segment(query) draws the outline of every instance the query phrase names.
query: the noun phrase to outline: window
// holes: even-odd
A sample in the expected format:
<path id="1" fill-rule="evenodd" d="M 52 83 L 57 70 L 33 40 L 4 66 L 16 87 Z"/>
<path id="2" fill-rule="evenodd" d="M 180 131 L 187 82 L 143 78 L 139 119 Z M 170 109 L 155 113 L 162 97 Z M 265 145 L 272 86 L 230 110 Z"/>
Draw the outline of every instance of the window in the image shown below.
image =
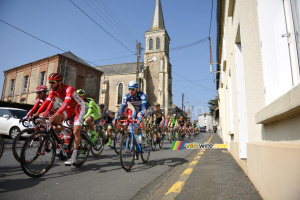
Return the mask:
<path id="1" fill-rule="evenodd" d="M 27 92 L 29 77 L 30 76 L 25 76 L 23 80 L 23 87 L 22 92 L 24 92 L 22 93 Z"/>
<path id="2" fill-rule="evenodd" d="M 122 103 L 123 93 L 123 83 L 119 83 L 118 88 L 118 95 L 117 104 L 121 104 Z"/>
<path id="3" fill-rule="evenodd" d="M 20 101 L 20 103 L 26 103 L 26 99 L 24 98 L 23 97 Z"/>
<path id="4" fill-rule="evenodd" d="M 154 39 L 150 38 L 149 43 L 149 50 L 152 50 L 153 48 L 153 40 Z"/>
<path id="5" fill-rule="evenodd" d="M 156 49 L 160 49 L 160 38 L 157 38 L 156 41 Z"/>
<path id="6" fill-rule="evenodd" d="M 44 85 L 45 83 L 45 78 L 46 72 L 44 71 L 40 73 L 40 78 L 39 85 Z"/>
<path id="7" fill-rule="evenodd" d="M 11 79 L 13 80 L 10 80 L 9 92 L 9 96 L 13 95 L 13 92 L 15 79 Z"/>

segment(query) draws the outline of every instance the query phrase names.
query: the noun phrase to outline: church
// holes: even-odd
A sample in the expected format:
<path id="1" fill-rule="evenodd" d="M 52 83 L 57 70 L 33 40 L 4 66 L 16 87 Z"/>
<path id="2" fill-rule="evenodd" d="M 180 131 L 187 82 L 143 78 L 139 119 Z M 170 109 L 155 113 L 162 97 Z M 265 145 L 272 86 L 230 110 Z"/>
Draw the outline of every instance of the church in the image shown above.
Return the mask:
<path id="1" fill-rule="evenodd" d="M 136 62 L 99 66 L 95 66 L 96 69 L 103 72 L 101 79 L 99 97 L 99 103 L 104 104 L 106 109 L 116 114 L 121 106 L 124 95 L 128 93 L 128 83 L 133 80 L 136 80 L 139 84 L 139 90 L 147 94 L 147 101 L 152 105 L 158 102 L 166 115 L 170 115 L 173 114 L 172 99 L 172 80 L 171 73 L 172 67 L 169 61 L 169 50 L 170 38 L 165 28 L 162 8 L 160 0 L 156 0 L 152 22 L 150 30 L 144 33 L 145 37 L 145 42 L 144 61 L 140 63 Z"/>

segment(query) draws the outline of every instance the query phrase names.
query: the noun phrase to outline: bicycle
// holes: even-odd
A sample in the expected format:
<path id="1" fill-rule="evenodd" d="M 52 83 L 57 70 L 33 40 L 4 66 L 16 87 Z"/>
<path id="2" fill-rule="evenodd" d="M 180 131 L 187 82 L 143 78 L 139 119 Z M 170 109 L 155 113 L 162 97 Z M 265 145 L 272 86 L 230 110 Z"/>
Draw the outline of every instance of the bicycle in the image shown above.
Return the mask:
<path id="1" fill-rule="evenodd" d="M 121 141 L 120 152 L 120 159 L 122 167 L 125 171 L 129 172 L 134 164 L 134 160 L 136 155 L 141 154 L 142 162 L 147 163 L 149 159 L 150 155 L 151 148 L 150 147 L 150 139 L 148 135 L 145 136 L 145 140 L 144 144 L 138 144 L 134 132 L 134 127 L 141 131 L 140 135 L 142 138 L 142 133 L 141 129 L 137 123 L 136 124 L 137 120 L 133 120 L 129 122 L 129 126 L 130 128 L 129 132 L 124 134 Z"/>
<path id="2" fill-rule="evenodd" d="M 75 138 L 74 134 L 71 134 L 70 143 L 67 145 L 64 144 L 62 140 L 58 137 L 53 128 L 55 125 L 57 128 L 61 128 L 55 124 L 51 124 L 48 120 L 48 118 L 42 118 L 46 120 L 46 130 L 37 132 L 30 136 L 25 142 L 22 148 L 21 154 L 20 156 L 21 166 L 24 173 L 31 177 L 35 177 L 35 178 L 43 176 L 53 165 L 56 154 L 56 142 L 61 150 L 60 156 L 64 156 L 66 158 L 70 158 L 73 152 L 74 147 L 73 143 Z M 78 148 L 77 155 L 77 162 L 72 165 L 79 167 L 85 163 L 89 155 L 90 149 L 90 143 L 88 135 L 83 131 L 80 132 L 81 140 Z M 72 128 L 67 127 L 63 126 L 68 129 L 69 129 L 73 132 Z"/>
<path id="3" fill-rule="evenodd" d="M 156 148 L 157 143 L 161 149 L 163 145 L 163 139 L 162 135 L 160 138 L 159 136 L 161 128 L 160 128 L 159 124 L 156 124 L 152 126 L 153 128 L 151 132 L 151 145 L 153 152 Z"/>
<path id="4" fill-rule="evenodd" d="M 116 133 L 115 132 L 114 142 L 113 146 L 116 153 L 119 154 L 120 154 L 120 150 L 121 146 L 122 138 L 123 137 L 125 133 L 126 127 L 128 127 L 129 123 L 129 121 L 127 120 L 120 120 L 118 121 L 120 122 L 116 123 L 116 127 L 120 130 Z"/>
<path id="5" fill-rule="evenodd" d="M 0 137 L 0 160 L 4 152 L 5 147 L 5 143 L 3 138 L 1 134 Z"/>
<path id="6" fill-rule="evenodd" d="M 93 156 L 98 157 L 100 156 L 104 149 L 104 147 L 105 141 L 103 136 L 102 135 L 102 131 L 103 131 L 102 127 L 100 123 L 100 119 L 94 122 L 95 129 L 98 135 L 96 140 L 93 142 L 91 142 L 91 154 L 92 152 Z M 90 134 L 88 134 L 90 139 Z"/>
<path id="7" fill-rule="evenodd" d="M 27 128 L 18 133 L 14 139 L 12 146 L 13 156 L 14 154 L 15 159 L 19 162 L 20 162 L 20 158 L 21 148 L 19 148 L 19 146 L 24 144 L 24 143 L 20 141 L 22 137 L 26 134 L 31 134 L 31 135 L 35 132 L 35 128 L 36 124 L 33 120 L 31 124 L 28 120 L 26 122 L 26 120 L 22 122 L 22 125 Z"/>

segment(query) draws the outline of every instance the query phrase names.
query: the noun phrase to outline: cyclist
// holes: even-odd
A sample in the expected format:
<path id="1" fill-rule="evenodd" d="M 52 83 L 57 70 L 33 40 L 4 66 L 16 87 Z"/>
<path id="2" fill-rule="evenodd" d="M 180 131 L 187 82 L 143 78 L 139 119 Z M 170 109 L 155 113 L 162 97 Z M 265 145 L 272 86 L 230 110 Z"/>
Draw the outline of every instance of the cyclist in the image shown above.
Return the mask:
<path id="1" fill-rule="evenodd" d="M 181 135 L 183 138 L 186 133 L 185 131 L 186 131 L 184 126 L 185 124 L 183 117 L 182 115 L 178 120 L 177 122 L 178 124 L 178 129 L 181 130 L 182 130 L 182 135 Z"/>
<path id="2" fill-rule="evenodd" d="M 46 94 L 48 90 L 47 86 L 43 85 L 41 85 L 36 88 L 36 101 L 33 107 L 27 114 L 24 118 L 20 119 L 20 122 L 22 122 L 28 119 L 28 121 L 30 121 L 31 115 L 35 113 L 36 113 L 36 112 L 41 105 L 43 104 L 47 97 L 47 94 Z"/>
<path id="3" fill-rule="evenodd" d="M 170 127 L 169 131 L 170 133 L 170 140 L 173 136 L 171 133 L 171 129 L 173 129 L 177 126 L 178 122 L 176 121 L 178 121 L 177 116 L 176 114 L 173 114 L 173 117 L 170 118 L 168 125 L 168 127 Z M 177 131 L 175 134 L 175 138 L 177 138 Z"/>
<path id="4" fill-rule="evenodd" d="M 79 144 L 81 139 L 80 134 L 81 127 L 84 119 L 85 109 L 85 103 L 81 97 L 77 94 L 74 88 L 68 85 L 62 83 L 62 76 L 57 73 L 51 73 L 48 78 L 51 89 L 48 96 L 46 100 L 39 109 L 35 115 L 36 118 L 40 114 L 46 109 L 46 111 L 40 116 L 45 117 L 51 109 L 55 102 L 56 103 L 61 104 L 60 108 L 58 109 L 56 113 L 52 115 L 49 119 L 51 123 L 53 122 L 57 124 L 62 125 L 62 121 L 71 117 L 74 116 L 74 124 L 73 133 L 75 137 L 74 148 L 72 155 L 65 163 L 66 167 L 76 163 L 77 157 L 77 152 Z M 64 130 L 60 130 L 63 132 Z M 80 152 L 83 153 L 85 152 Z"/>
<path id="5" fill-rule="evenodd" d="M 194 131 L 194 133 L 197 132 L 197 126 L 198 128 L 197 121 L 195 119 L 192 125 L 192 127 Z"/>
<path id="6" fill-rule="evenodd" d="M 191 133 L 192 127 L 192 123 L 191 125 L 190 119 L 187 119 L 187 121 L 185 125 L 185 129 L 188 130 L 189 130 L 189 136 L 188 134 L 189 138 Z"/>
<path id="7" fill-rule="evenodd" d="M 129 102 L 133 105 L 135 109 L 135 113 L 133 115 L 133 119 L 138 119 L 138 123 L 142 123 L 142 133 L 144 137 L 146 135 L 145 128 L 145 122 L 144 117 L 145 111 L 147 107 L 147 95 L 142 92 L 138 92 L 137 90 L 139 86 L 139 85 L 136 81 L 132 81 L 128 83 L 129 93 L 124 96 L 123 100 L 122 105 L 119 111 L 118 116 L 116 119 L 116 123 L 118 121 L 124 110 L 126 106 L 127 102 Z M 138 142 L 142 142 L 142 138 L 138 138 Z"/>
<path id="8" fill-rule="evenodd" d="M 94 121 L 98 120 L 100 117 L 100 110 L 99 106 L 95 103 L 93 99 L 91 98 L 86 97 L 86 94 L 84 90 L 83 89 L 79 89 L 75 92 L 79 93 L 77 94 L 82 97 L 85 102 L 85 107 L 86 113 L 84 117 L 84 125 L 89 127 L 91 131 L 91 140 L 92 144 L 95 140 L 97 140 L 98 135 L 96 132 L 94 124 Z M 84 131 L 87 132 L 89 128 L 85 127 L 84 127 Z"/>
<path id="9" fill-rule="evenodd" d="M 110 111 L 106 110 L 104 110 L 104 104 L 100 104 L 100 111 L 101 117 L 101 121 L 103 121 L 103 125 L 108 132 L 109 136 L 109 140 L 107 144 L 109 146 L 113 145 L 112 144 L 112 123 L 114 119 Z"/>
<path id="10" fill-rule="evenodd" d="M 155 119 L 153 124 L 158 125 L 160 126 L 161 130 L 162 133 L 164 131 L 163 126 L 165 119 L 163 111 L 160 109 L 160 105 L 159 103 L 155 103 L 155 109 L 152 114 L 150 118 L 149 124 L 151 124 L 153 120 L 153 118 Z M 160 133 L 158 133 L 157 138 L 158 136 L 158 141 L 160 138 Z M 155 135 L 154 141 L 156 141 L 156 137 Z"/>

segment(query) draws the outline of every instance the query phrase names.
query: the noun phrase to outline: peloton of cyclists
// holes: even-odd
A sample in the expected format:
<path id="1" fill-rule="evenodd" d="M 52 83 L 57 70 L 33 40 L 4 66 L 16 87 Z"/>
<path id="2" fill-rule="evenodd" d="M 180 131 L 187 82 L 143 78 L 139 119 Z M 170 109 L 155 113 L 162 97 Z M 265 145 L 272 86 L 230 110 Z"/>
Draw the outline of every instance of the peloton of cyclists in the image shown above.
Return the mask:
<path id="1" fill-rule="evenodd" d="M 110 111 L 109 110 L 105 110 L 104 108 L 104 104 L 100 104 L 100 111 L 101 117 L 101 121 L 103 121 L 103 124 L 102 124 L 104 127 L 108 132 L 109 136 L 109 140 L 107 144 L 108 146 L 112 146 L 112 124 L 114 119 Z"/>

